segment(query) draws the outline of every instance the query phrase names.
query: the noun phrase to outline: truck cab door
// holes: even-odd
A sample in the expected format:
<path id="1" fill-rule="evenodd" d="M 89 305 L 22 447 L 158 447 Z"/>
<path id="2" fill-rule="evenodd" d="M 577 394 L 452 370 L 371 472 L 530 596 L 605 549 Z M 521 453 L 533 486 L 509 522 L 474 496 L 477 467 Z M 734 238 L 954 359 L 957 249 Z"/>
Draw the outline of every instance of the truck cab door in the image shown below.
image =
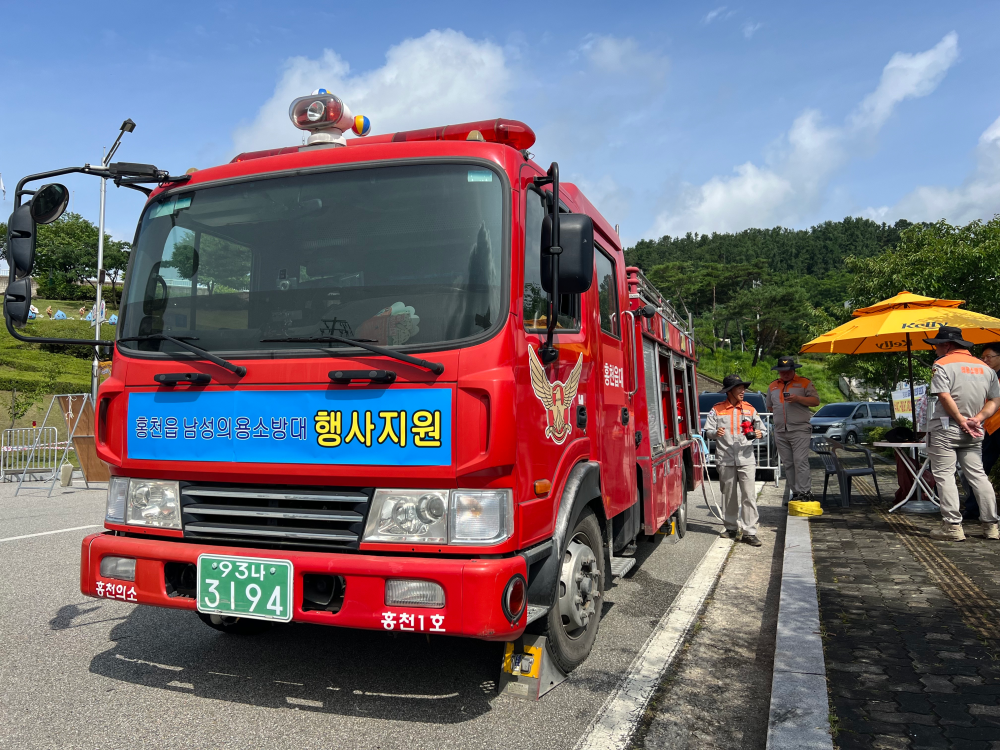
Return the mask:
<path id="1" fill-rule="evenodd" d="M 597 300 L 597 325 L 596 334 L 599 339 L 600 367 L 597 378 L 600 401 L 598 435 L 602 491 L 608 515 L 614 516 L 632 506 L 636 499 L 634 456 L 634 423 L 629 392 L 637 374 L 632 371 L 632 351 L 625 340 L 627 335 L 633 333 L 631 321 L 622 319 L 621 310 L 625 287 L 623 262 L 595 244 L 595 272 L 593 290 Z"/>

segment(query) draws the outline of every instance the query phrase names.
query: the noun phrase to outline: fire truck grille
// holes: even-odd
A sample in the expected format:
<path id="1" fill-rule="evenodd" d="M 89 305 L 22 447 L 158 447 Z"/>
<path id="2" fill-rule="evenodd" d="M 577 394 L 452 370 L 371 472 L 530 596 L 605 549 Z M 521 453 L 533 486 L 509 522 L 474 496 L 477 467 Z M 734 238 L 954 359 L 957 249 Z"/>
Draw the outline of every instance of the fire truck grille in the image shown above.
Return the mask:
<path id="1" fill-rule="evenodd" d="M 298 547 L 334 549 L 358 549 L 371 496 L 371 490 L 316 488 L 207 485 L 190 485 L 181 486 L 182 517 L 185 540 L 210 541 L 237 546 Z"/>

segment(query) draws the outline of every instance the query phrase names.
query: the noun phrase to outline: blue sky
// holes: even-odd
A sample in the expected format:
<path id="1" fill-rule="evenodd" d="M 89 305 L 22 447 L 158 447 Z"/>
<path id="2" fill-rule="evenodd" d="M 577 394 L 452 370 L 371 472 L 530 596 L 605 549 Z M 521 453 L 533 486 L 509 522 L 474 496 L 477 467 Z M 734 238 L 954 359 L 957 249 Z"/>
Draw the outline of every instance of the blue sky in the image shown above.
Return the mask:
<path id="1" fill-rule="evenodd" d="M 240 150 L 296 144 L 301 140 L 284 113 L 291 98 L 323 85 L 342 95 L 355 112 L 370 116 L 376 133 L 501 116 L 524 120 L 538 133 L 537 161 L 559 160 L 563 176 L 578 183 L 630 244 L 643 237 L 778 225 L 801 227 L 849 215 L 965 222 L 1000 210 L 1000 3 L 572 3 L 296 3 L 241 2 L 152 4 L 98 3 L 3 4 L 0 50 L 0 169 L 8 192 L 1 212 L 9 213 L 14 185 L 23 174 L 98 159 L 126 116 L 139 124 L 118 153 L 121 160 L 151 162 L 175 172 L 222 163 Z M 107 227 L 119 238 L 131 239 L 141 205 L 139 194 L 110 188 Z M 97 220 L 97 181 L 67 180 L 74 192 L 71 209 Z"/>

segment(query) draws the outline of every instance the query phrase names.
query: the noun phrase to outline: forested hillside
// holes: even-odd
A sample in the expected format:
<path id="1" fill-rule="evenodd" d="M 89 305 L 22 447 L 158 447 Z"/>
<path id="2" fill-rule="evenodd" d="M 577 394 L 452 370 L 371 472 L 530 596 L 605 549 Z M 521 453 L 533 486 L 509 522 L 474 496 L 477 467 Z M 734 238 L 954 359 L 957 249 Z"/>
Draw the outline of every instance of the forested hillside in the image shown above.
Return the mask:
<path id="1" fill-rule="evenodd" d="M 844 304 L 850 300 L 853 277 L 846 264 L 847 258 L 863 259 L 878 256 L 898 243 L 902 232 L 911 224 L 904 220 L 892 225 L 851 217 L 838 222 L 828 221 L 806 230 L 774 229 L 748 229 L 738 233 L 693 234 L 641 241 L 626 251 L 627 262 L 640 267 L 680 312 L 693 314 L 697 339 L 702 347 L 749 351 L 754 366 L 759 358 L 797 350 L 806 340 L 842 321 L 849 313 Z"/>

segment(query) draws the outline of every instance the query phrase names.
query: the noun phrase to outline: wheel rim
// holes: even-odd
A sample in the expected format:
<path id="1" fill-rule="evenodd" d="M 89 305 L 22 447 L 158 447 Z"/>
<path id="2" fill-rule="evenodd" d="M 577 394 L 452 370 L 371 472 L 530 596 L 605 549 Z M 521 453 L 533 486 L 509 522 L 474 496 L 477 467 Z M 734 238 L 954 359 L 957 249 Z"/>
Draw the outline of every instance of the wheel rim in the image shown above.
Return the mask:
<path id="1" fill-rule="evenodd" d="M 849 433 L 851 434 L 848 434 L 846 440 L 847 444 L 851 444 L 851 445 L 855 444 L 857 439 L 855 435 L 853 433 Z"/>
<path id="2" fill-rule="evenodd" d="M 559 612 L 564 630 L 570 638 L 578 638 L 586 631 L 590 623 L 596 616 L 600 598 L 600 572 L 597 559 L 586 538 L 579 534 L 570 543 L 564 555 L 560 578 Z"/>

